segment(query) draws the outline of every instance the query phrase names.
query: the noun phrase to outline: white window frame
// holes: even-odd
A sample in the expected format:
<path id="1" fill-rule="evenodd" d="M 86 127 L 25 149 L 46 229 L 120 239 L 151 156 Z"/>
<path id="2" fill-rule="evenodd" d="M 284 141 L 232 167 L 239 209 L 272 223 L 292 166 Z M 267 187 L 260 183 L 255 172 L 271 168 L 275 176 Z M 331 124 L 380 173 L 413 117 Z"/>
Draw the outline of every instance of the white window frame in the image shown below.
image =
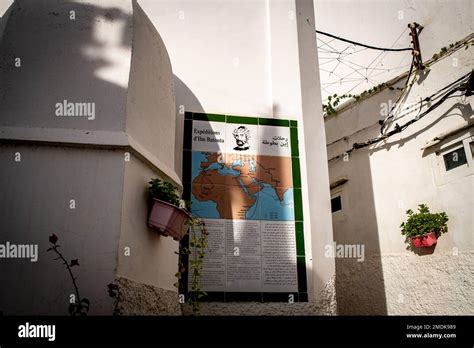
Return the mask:
<path id="1" fill-rule="evenodd" d="M 470 143 L 474 141 L 474 130 L 472 129 L 458 134 L 455 137 L 451 137 L 451 140 L 442 142 L 435 150 L 432 157 L 431 163 L 434 174 L 435 183 L 438 185 L 444 185 L 456 179 L 474 174 L 474 162 L 473 155 L 470 148 Z M 467 163 L 447 171 L 445 166 L 444 155 L 463 146 L 466 155 Z"/>

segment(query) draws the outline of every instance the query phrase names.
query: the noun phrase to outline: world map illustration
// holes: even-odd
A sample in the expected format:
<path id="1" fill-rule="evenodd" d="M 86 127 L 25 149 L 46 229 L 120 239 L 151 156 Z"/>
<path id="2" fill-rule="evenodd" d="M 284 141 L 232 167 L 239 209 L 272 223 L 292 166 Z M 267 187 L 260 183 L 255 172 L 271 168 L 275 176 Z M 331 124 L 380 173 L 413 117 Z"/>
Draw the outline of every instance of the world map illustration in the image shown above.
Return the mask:
<path id="1" fill-rule="evenodd" d="M 290 157 L 285 157 L 231 153 L 226 154 L 212 152 L 192 151 L 192 190 L 191 201 L 193 213 L 202 218 L 220 219 L 290 221 L 294 220 L 294 212 L 292 166 Z"/>

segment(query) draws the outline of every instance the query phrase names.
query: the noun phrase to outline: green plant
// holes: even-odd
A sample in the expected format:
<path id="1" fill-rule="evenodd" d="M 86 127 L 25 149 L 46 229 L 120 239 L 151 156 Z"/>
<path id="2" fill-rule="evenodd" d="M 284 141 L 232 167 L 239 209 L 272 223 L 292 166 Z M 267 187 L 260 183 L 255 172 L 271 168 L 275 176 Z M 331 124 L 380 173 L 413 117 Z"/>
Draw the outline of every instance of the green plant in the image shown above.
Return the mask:
<path id="1" fill-rule="evenodd" d="M 357 101 L 363 98 L 372 94 L 380 91 L 384 88 L 388 86 L 385 82 L 380 84 L 373 87 L 368 90 L 364 90 L 364 91 L 357 95 L 349 94 L 345 94 L 341 95 L 335 94 L 331 96 L 328 96 L 326 104 L 322 104 L 323 111 L 326 115 L 330 115 L 336 113 L 336 107 L 340 104 L 343 99 L 353 98 Z"/>
<path id="2" fill-rule="evenodd" d="M 343 99 L 350 98 L 354 96 L 351 94 L 347 94 L 339 95 L 335 94 L 331 96 L 328 96 L 327 100 L 327 104 L 322 104 L 323 109 L 323 113 L 324 112 L 328 115 L 334 114 L 336 111 L 335 109 Z"/>
<path id="3" fill-rule="evenodd" d="M 185 224 L 188 226 L 186 234 L 189 242 L 181 244 L 179 252 L 174 252 L 179 255 L 178 271 L 175 275 L 178 280 L 174 285 L 179 289 L 184 284 L 179 284 L 184 280 L 182 276 L 187 270 L 187 264 L 189 260 L 189 268 L 188 277 L 191 277 L 188 292 L 188 299 L 184 302 L 191 306 L 193 314 L 197 315 L 200 311 L 200 300 L 208 294 L 202 290 L 201 280 L 202 276 L 203 262 L 205 255 L 205 250 L 207 247 L 207 239 L 208 233 L 204 221 L 193 215 L 190 210 L 189 203 L 180 198 L 178 191 L 174 185 L 157 178 L 149 181 L 149 190 L 151 197 L 167 202 L 181 208 L 187 212 L 189 217 Z"/>
<path id="4" fill-rule="evenodd" d="M 414 213 L 411 209 L 407 210 L 408 219 L 400 225 L 401 229 L 401 234 L 408 238 L 413 237 L 424 235 L 428 233 L 435 232 L 438 238 L 442 233 L 446 233 L 448 229 L 447 226 L 448 217 L 445 212 L 439 213 L 431 213 L 427 205 L 425 204 L 420 204 L 418 207 L 418 213 Z"/>
<path id="5" fill-rule="evenodd" d="M 186 303 L 191 306 L 194 315 L 198 315 L 200 311 L 200 300 L 208 294 L 204 291 L 203 292 L 201 283 L 202 275 L 203 263 L 207 246 L 207 239 L 208 233 L 204 221 L 191 215 L 191 217 L 187 223 L 189 226 L 188 232 L 189 240 L 186 246 L 184 242 L 179 251 L 175 253 L 179 255 L 179 260 L 178 271 L 175 275 L 178 280 L 174 285 L 179 289 L 183 287 L 182 282 L 186 280 L 182 276 L 186 271 L 186 264 L 189 260 L 189 268 L 188 277 L 190 277 L 188 296 Z"/>
<path id="6" fill-rule="evenodd" d="M 176 188 L 172 183 L 164 181 L 158 178 L 154 178 L 149 183 L 149 191 L 152 198 L 161 200 L 174 205 L 182 208 L 186 208 L 186 204 L 180 197 Z"/>

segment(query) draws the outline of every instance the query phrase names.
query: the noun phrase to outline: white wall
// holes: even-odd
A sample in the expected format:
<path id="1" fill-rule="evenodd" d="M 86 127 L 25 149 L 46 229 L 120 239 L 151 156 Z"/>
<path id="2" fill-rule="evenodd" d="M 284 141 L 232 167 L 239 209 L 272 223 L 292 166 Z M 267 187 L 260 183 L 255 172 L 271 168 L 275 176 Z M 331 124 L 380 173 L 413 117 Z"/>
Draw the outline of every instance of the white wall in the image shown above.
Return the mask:
<path id="1" fill-rule="evenodd" d="M 14 1 L 10 0 L 1 0 L 0 3 L 0 42 L 1 44 L 4 29 L 10 12 L 9 9 Z"/>
<path id="2" fill-rule="evenodd" d="M 175 275 L 179 259 L 175 253 L 178 249 L 178 242 L 169 237 L 160 236 L 157 232 L 148 228 L 147 221 L 150 204 L 147 190 L 149 181 L 153 178 L 169 179 L 163 174 L 170 173 L 175 174 L 171 179 L 177 178 L 175 184 L 181 185 L 174 171 L 175 142 L 173 136 L 175 132 L 175 103 L 172 70 L 166 49 L 159 35 L 139 5 L 134 4 L 134 17 L 133 48 L 127 106 L 127 132 L 129 139 L 133 138 L 146 153 L 160 162 L 156 169 L 133 152 L 129 161 L 125 161 L 124 195 L 122 204 L 121 231 L 117 271 L 117 275 L 143 284 L 147 284 L 170 291 L 174 294 L 171 300 L 177 303 L 177 290 L 173 285 L 176 281 Z M 125 248 L 130 248 L 130 257 L 125 252 Z M 154 299 L 157 303 L 160 299 Z"/>
<path id="3" fill-rule="evenodd" d="M 39 1 L 16 1 L 0 46 L 0 130 L 2 166 L 0 173 L 2 229 L 0 235 L 0 242 L 39 243 L 41 260 L 35 264 L 17 260 L 0 260 L 1 282 L 0 310 L 7 314 L 66 314 L 73 287 L 64 267 L 47 252 L 48 236 L 55 232 L 66 258 L 78 258 L 80 266 L 74 269 L 82 296 L 90 300 L 91 314 L 111 314 L 114 304 L 107 292 L 107 285 L 122 276 L 120 285 L 124 285 L 122 300 L 131 304 L 151 287 L 161 294 L 151 299 L 155 303 L 166 302 L 160 306 L 168 314 L 175 313 L 178 306 L 176 292 L 172 285 L 177 266 L 177 242 L 158 235 L 147 227 L 148 204 L 146 191 L 150 178 L 159 176 L 180 185 L 174 166 L 175 105 L 171 67 L 166 50 L 156 31 L 139 8 L 133 8 L 130 0 L 84 2 Z M 65 99 L 70 102 L 95 102 L 95 118 L 79 117 L 56 117 L 55 104 Z M 14 57 L 21 57 L 21 66 L 14 67 Z M 71 198 L 75 200 L 76 208 L 72 211 L 69 207 Z M 130 256 L 125 257 L 124 247 L 130 247 Z M 15 162 L 16 153 L 21 153 L 21 162 Z M 70 11 L 75 11 L 76 19 L 70 20 Z"/>
<path id="4" fill-rule="evenodd" d="M 440 149 L 436 146 L 425 151 L 421 149 L 426 143 L 447 130 L 467 124 L 473 120 L 473 98 L 453 97 L 401 133 L 371 147 L 354 151 L 346 162 L 341 158 L 329 161 L 331 183 L 344 177 L 349 181 L 334 191 L 342 194 L 343 211 L 333 214 L 334 235 L 336 242 L 348 244 L 359 243 L 366 247 L 365 262 L 359 262 L 348 259 L 336 259 L 338 303 L 341 313 L 358 314 L 474 314 L 474 285 L 472 281 L 474 249 L 474 221 L 472 215 L 474 208 L 474 173 L 473 168 L 457 170 L 456 177 L 449 178 L 444 174 L 442 159 L 440 169 L 436 164 L 440 157 L 434 152 Z M 361 142 L 379 135 L 378 121 L 381 117 L 381 107 L 390 100 L 395 101 L 399 92 L 386 89 L 340 113 L 326 118 L 326 125 L 329 159 L 334 158 L 352 147 L 353 142 Z M 405 210 L 414 209 L 421 203 L 426 203 L 434 213 L 444 211 L 449 215 L 448 233 L 441 236 L 435 249 L 415 252 L 408 250 L 400 231 L 400 223 L 406 220 Z M 417 73 L 417 81 L 409 91 L 404 105 L 417 104 L 421 98 L 428 96 L 472 70 L 474 62 L 470 45 L 466 51 L 464 47 L 431 65 L 425 76 Z M 390 125 L 392 130 L 395 122 L 401 125 L 416 116 L 419 110 L 415 107 L 413 112 L 398 118 Z M 441 146 L 460 137 L 460 132 L 437 146 Z M 393 87 L 403 87 L 403 79 Z"/>
<path id="5" fill-rule="evenodd" d="M 60 252 L 69 260 L 78 259 L 80 266 L 73 268 L 81 296 L 90 300 L 90 314 L 106 314 L 112 312 L 113 304 L 107 293 L 107 284 L 115 280 L 116 256 L 119 237 L 122 193 L 124 170 L 123 156 L 120 151 L 17 144 L 0 146 L 0 156 L 3 164 L 0 179 L 0 216 L 2 223 L 0 234 L 0 243 L 38 244 L 38 262 L 21 259 L 0 259 L 0 307 L 5 315 L 67 315 L 70 295 L 76 293 L 63 262 L 55 260 L 56 254 L 45 251 L 51 246 L 47 238 L 54 233 L 59 237 Z M 21 162 L 15 162 L 15 155 L 21 154 Z M 75 208 L 71 209 L 70 200 L 74 200 Z"/>

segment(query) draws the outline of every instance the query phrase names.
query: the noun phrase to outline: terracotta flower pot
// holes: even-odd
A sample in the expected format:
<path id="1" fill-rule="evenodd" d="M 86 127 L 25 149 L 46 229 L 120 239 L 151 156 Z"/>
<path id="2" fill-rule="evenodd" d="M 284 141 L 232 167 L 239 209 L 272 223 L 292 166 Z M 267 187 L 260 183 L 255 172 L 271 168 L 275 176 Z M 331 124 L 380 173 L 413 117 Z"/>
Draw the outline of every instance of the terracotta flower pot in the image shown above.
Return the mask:
<path id="1" fill-rule="evenodd" d="M 165 236 L 169 236 L 176 240 L 181 240 L 186 232 L 186 222 L 190 217 L 185 211 L 169 203 L 154 198 L 154 204 L 148 220 L 148 226 L 154 229 Z"/>
<path id="2" fill-rule="evenodd" d="M 412 237 L 411 238 L 412 244 L 417 248 L 426 247 L 430 247 L 435 244 L 437 243 L 437 236 L 435 232 L 431 232 L 420 236 Z"/>

